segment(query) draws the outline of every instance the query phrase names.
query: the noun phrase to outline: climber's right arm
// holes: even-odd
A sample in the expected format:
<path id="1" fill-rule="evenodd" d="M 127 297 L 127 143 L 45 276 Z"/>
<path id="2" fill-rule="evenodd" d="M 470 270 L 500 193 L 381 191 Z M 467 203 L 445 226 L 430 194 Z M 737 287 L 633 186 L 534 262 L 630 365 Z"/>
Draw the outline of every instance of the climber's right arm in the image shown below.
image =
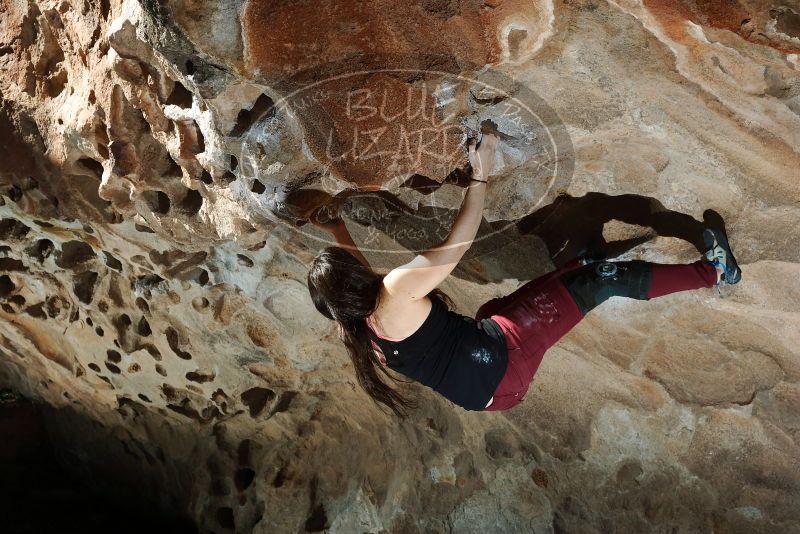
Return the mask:
<path id="1" fill-rule="evenodd" d="M 442 243 L 415 256 L 411 261 L 392 270 L 384 278 L 383 283 L 388 294 L 404 300 L 417 300 L 423 298 L 440 284 L 452 271 L 472 244 L 482 219 L 485 196 L 486 183 L 481 181 L 471 181 L 465 195 L 459 212 L 448 236 Z M 474 142 L 469 145 L 469 152 L 474 177 L 478 180 L 486 180 L 492 168 L 498 138 L 494 135 L 486 133 L 483 138 L 480 149 L 476 150 Z"/>

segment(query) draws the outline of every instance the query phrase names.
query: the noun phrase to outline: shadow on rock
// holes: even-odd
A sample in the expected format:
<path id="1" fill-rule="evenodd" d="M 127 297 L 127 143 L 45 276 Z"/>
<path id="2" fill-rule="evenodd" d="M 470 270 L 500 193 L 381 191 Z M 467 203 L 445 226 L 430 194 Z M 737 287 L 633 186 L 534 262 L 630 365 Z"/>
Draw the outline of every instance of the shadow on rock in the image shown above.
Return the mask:
<path id="1" fill-rule="evenodd" d="M 510 278 L 525 280 L 537 277 L 581 255 L 599 259 L 616 257 L 651 239 L 655 235 L 682 239 L 692 244 L 700 253 L 704 252 L 702 232 L 707 225 L 724 229 L 724 222 L 718 213 L 707 209 L 702 222 L 689 215 L 668 209 L 657 199 L 635 194 L 611 195 L 593 192 L 579 197 L 561 194 L 551 203 L 517 220 L 482 221 L 475 241 L 453 273 L 457 277 L 481 283 L 495 282 Z M 368 235 L 377 230 L 389 237 L 396 246 L 396 250 L 372 251 L 376 267 L 390 269 L 398 265 L 398 253 L 409 251 L 420 252 L 439 243 L 446 238 L 459 210 L 441 206 L 421 206 L 415 209 L 387 191 L 365 192 L 349 192 L 329 200 L 342 208 L 342 213 L 365 228 Z M 604 225 L 613 220 L 653 230 L 641 235 L 621 240 L 607 241 L 603 234 Z M 407 186 L 429 192 L 439 187 L 413 176 Z M 464 176 L 456 173 L 447 178 L 462 186 Z"/>

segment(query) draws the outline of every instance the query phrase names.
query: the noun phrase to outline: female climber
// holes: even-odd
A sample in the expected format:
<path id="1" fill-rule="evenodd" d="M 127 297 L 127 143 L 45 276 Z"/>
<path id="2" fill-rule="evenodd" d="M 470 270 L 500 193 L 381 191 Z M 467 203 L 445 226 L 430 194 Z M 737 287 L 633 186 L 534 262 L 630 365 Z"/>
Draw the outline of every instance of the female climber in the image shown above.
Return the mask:
<path id="1" fill-rule="evenodd" d="M 404 382 L 386 372 L 385 366 L 434 390 L 468 411 L 495 411 L 511 409 L 523 399 L 546 351 L 572 329 L 589 311 L 613 296 L 647 300 L 679 291 L 738 283 L 742 275 L 723 231 L 708 228 L 703 231 L 707 251 L 702 259 L 690 264 L 658 264 L 642 261 L 594 261 L 581 257 L 546 275 L 528 282 L 510 294 L 487 301 L 478 310 L 474 319 L 451 311 L 452 302 L 438 287 L 452 271 L 474 240 L 481 221 L 486 187 L 493 167 L 498 138 L 494 133 L 484 133 L 479 147 L 473 138 L 467 147 L 473 175 L 447 239 L 414 257 L 411 261 L 382 275 L 374 272 L 353 241 L 340 217 L 327 222 L 312 217 L 312 223 L 332 233 L 339 246 L 325 247 L 315 258 L 306 277 L 310 295 L 318 311 L 338 324 L 339 336 L 349 353 L 360 385 L 375 401 L 383 403 L 401 417 L 407 416 L 406 409 L 418 405 L 382 381 L 378 371 L 398 382 Z"/>

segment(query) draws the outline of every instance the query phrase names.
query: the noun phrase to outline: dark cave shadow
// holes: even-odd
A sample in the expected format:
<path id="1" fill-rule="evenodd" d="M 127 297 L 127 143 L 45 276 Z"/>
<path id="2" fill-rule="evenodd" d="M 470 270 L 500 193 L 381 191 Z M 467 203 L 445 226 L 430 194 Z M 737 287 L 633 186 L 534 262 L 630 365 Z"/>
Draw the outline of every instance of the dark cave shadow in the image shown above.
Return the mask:
<path id="1" fill-rule="evenodd" d="M 106 440 L 110 448 L 118 445 L 112 431 L 102 432 L 100 424 L 90 423 L 85 415 L 70 406 L 56 408 L 20 397 L 12 402 L 0 402 L 0 435 L 4 436 L 0 448 L 0 509 L 6 531 L 20 533 L 57 532 L 65 534 L 167 532 L 175 534 L 199 532 L 197 527 L 176 502 L 157 498 L 158 492 L 143 486 L 134 460 L 128 465 L 104 465 L 97 459 L 93 469 L 85 469 L 83 463 L 95 461 L 87 454 L 81 456 L 69 451 L 69 445 L 51 439 L 49 427 L 55 421 L 65 418 L 68 426 L 84 430 L 88 424 L 98 428 L 98 440 Z"/>

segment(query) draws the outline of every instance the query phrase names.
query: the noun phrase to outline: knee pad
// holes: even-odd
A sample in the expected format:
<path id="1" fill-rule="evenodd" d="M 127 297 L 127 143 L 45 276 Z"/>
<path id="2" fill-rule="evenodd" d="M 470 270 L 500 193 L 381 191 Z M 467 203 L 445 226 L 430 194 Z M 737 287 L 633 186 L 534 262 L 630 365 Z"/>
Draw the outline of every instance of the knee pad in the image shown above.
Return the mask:
<path id="1" fill-rule="evenodd" d="M 574 299 L 583 315 L 614 295 L 641 300 L 647 300 L 647 294 L 652 284 L 652 271 L 648 262 L 635 260 L 622 262 L 602 262 L 592 263 L 566 273 L 561 276 L 563 282 Z"/>

